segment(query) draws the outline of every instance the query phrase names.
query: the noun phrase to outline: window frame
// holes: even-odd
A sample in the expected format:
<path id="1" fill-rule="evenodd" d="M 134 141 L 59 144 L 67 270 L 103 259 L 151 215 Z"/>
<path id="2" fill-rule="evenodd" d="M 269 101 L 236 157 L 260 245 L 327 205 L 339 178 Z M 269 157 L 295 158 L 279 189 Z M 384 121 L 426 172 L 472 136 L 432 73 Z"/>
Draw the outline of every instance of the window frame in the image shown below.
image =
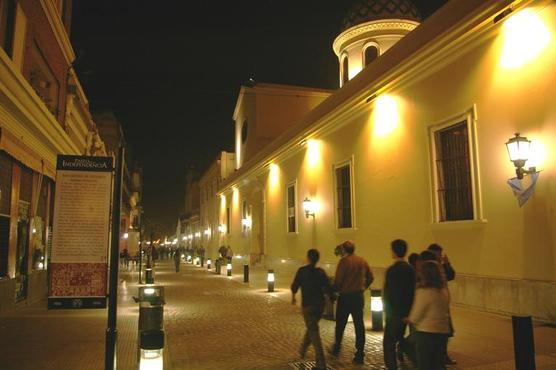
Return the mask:
<path id="1" fill-rule="evenodd" d="M 431 207 L 432 223 L 438 225 L 452 225 L 456 224 L 484 222 L 483 213 L 480 180 L 480 170 L 478 156 L 477 133 L 476 122 L 477 120 L 476 107 L 474 106 L 462 113 L 428 126 L 428 138 L 430 162 L 429 167 L 431 183 L 430 189 L 431 193 Z M 436 133 L 440 131 L 462 123 L 467 123 L 469 162 L 470 166 L 469 170 L 471 187 L 471 199 L 473 214 L 472 219 L 462 220 L 442 220 L 441 215 L 439 193 L 439 182 L 437 164 L 437 156 Z"/>
<path id="2" fill-rule="evenodd" d="M 343 53 L 340 59 L 340 76 L 341 86 L 343 87 L 350 80 L 349 75 L 349 58 L 347 53 Z M 344 63 L 347 63 L 347 66 L 344 66 Z M 344 79 L 344 73 L 346 78 Z"/>
<path id="3" fill-rule="evenodd" d="M 286 184 L 286 192 L 285 190 L 286 195 L 285 199 L 286 217 L 286 232 L 291 235 L 298 234 L 299 230 L 299 226 L 298 221 L 299 221 L 298 212 L 299 207 L 298 206 L 298 200 L 299 202 L 297 191 L 297 179 Z M 294 203 L 293 201 L 294 209 L 294 224 L 295 230 L 291 232 L 289 221 L 290 221 L 289 210 L 289 190 L 292 186 L 294 191 L 293 197 Z"/>
<path id="4" fill-rule="evenodd" d="M 355 230 L 356 229 L 355 204 L 355 188 L 354 173 L 355 175 L 354 166 L 354 159 L 353 155 L 348 159 L 337 163 L 332 166 L 333 187 L 334 197 L 334 219 L 335 227 L 336 231 Z M 336 173 L 337 169 L 349 166 L 350 192 L 350 203 L 351 223 L 351 227 L 340 227 L 339 221 L 340 221 L 338 212 L 339 208 L 338 206 L 339 202 L 338 197 L 338 179 Z"/>

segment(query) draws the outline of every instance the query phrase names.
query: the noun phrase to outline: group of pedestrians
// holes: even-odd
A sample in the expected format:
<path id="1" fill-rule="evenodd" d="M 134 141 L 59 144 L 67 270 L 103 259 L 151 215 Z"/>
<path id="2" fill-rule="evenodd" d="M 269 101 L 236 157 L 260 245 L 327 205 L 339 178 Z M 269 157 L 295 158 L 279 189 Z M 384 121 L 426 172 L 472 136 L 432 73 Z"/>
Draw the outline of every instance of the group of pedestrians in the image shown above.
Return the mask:
<path id="1" fill-rule="evenodd" d="M 446 282 L 455 278 L 455 273 L 441 247 L 435 243 L 419 254 L 412 254 L 409 258 L 410 264 L 405 259 L 409 245 L 404 240 L 398 239 L 391 242 L 391 249 L 394 262 L 386 271 L 383 295 L 385 318 L 383 345 L 385 366 L 388 370 L 397 369 L 397 363 L 406 357 L 416 365 L 418 370 L 443 370 L 446 364 L 456 363 L 447 356 L 447 345 L 448 337 L 453 335 L 449 306 L 450 299 Z M 296 304 L 296 293 L 301 287 L 302 307 L 303 316 L 306 326 L 306 332 L 299 350 L 300 357 L 304 358 L 308 347 L 312 344 L 315 350 L 316 362 L 315 370 L 326 369 L 326 358 L 319 331 L 319 322 L 324 311 L 326 296 L 333 301 L 337 300 L 336 314 L 335 341 L 328 351 L 331 356 L 336 357 L 340 354 L 342 339 L 349 315 L 352 316 L 355 332 L 355 354 L 353 360 L 355 364 L 364 364 L 365 329 L 363 319 L 364 293 L 375 279 L 366 261 L 355 254 L 355 246 L 353 242 L 347 241 L 341 244 L 343 255 L 337 266 L 334 282 L 332 284 L 324 270 L 318 267 L 319 253 L 316 249 L 310 249 L 307 253 L 307 264 L 298 270 L 291 286 L 292 296 L 292 304 Z M 406 336 L 407 326 L 410 334 Z"/>

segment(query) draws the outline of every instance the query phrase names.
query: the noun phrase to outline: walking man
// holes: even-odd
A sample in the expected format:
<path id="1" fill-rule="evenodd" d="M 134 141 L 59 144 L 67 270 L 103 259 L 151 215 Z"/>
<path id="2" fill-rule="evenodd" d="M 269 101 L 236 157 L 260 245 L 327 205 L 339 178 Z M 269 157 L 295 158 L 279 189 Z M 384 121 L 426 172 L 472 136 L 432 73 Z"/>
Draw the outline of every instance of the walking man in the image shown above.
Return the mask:
<path id="1" fill-rule="evenodd" d="M 175 271 L 178 272 L 180 271 L 181 256 L 181 252 L 179 248 L 176 248 L 173 256 L 175 267 Z"/>
<path id="2" fill-rule="evenodd" d="M 370 286 L 373 281 L 373 276 L 369 266 L 365 260 L 358 256 L 354 255 L 355 248 L 355 244 L 349 240 L 343 243 L 344 256 L 339 262 L 336 271 L 334 287 L 339 293 L 337 308 L 335 334 L 335 342 L 331 350 L 332 356 L 339 356 L 344 332 L 350 313 L 352 317 L 355 329 L 356 339 L 356 351 L 353 362 L 357 364 L 364 364 L 365 329 L 363 319 L 364 297 L 364 291 Z"/>
<path id="3" fill-rule="evenodd" d="M 392 256 L 395 262 L 386 270 L 383 294 L 384 308 L 386 319 L 383 341 L 383 352 L 386 369 L 391 370 L 397 370 L 397 362 L 396 345 L 399 344 L 400 350 L 399 356 L 403 359 L 402 349 L 406 347 L 404 344 L 404 336 L 407 325 L 401 320 L 408 316 L 413 302 L 415 291 L 415 273 L 413 268 L 404 259 L 407 252 L 407 244 L 405 240 L 397 239 L 391 242 L 391 246 Z"/>
<path id="4" fill-rule="evenodd" d="M 331 295 L 332 293 L 330 282 L 324 270 L 316 267 L 319 257 L 319 252 L 315 249 L 310 249 L 307 253 L 308 264 L 302 267 L 298 270 L 291 286 L 292 296 L 292 304 L 296 305 L 296 300 L 295 295 L 301 286 L 303 316 L 306 326 L 306 332 L 299 351 L 300 357 L 304 358 L 309 345 L 313 344 L 316 356 L 316 366 L 314 370 L 326 370 L 326 363 L 319 330 L 319 321 L 323 315 L 325 300 L 324 293 Z"/>

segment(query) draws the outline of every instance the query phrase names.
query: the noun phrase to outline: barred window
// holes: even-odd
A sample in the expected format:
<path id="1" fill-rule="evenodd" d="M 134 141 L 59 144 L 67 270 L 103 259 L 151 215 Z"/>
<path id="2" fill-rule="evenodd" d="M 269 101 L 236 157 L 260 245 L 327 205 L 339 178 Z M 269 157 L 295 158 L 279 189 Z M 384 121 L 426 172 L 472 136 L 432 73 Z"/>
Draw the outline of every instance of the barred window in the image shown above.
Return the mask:
<path id="1" fill-rule="evenodd" d="M 287 231 L 290 233 L 295 233 L 297 230 L 296 225 L 297 227 L 296 217 L 297 213 L 296 206 L 296 187 L 295 182 L 287 186 Z"/>
<path id="2" fill-rule="evenodd" d="M 447 221 L 470 220 L 474 219 L 474 213 L 472 191 L 472 184 L 470 160 L 468 128 L 467 121 L 464 121 L 437 131 L 434 133 L 436 153 L 437 189 L 438 206 L 439 210 L 439 221 Z"/>
<path id="3" fill-rule="evenodd" d="M 351 188 L 352 188 L 350 163 L 335 169 L 336 183 L 336 194 L 337 216 L 337 224 L 338 228 L 351 228 L 352 226 Z"/>

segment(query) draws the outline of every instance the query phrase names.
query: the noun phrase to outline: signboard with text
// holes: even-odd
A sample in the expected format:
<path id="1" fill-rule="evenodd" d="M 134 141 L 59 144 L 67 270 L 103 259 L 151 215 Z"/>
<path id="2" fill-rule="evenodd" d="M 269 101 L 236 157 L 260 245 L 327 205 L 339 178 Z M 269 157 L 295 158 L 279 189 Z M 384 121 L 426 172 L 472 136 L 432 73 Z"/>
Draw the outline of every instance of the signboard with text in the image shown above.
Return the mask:
<path id="1" fill-rule="evenodd" d="M 112 182 L 113 157 L 68 156 L 60 155 L 57 159 L 57 167 L 53 224 L 52 248 L 49 267 L 50 271 L 48 308 L 106 308 L 108 257 L 108 252 Z"/>

